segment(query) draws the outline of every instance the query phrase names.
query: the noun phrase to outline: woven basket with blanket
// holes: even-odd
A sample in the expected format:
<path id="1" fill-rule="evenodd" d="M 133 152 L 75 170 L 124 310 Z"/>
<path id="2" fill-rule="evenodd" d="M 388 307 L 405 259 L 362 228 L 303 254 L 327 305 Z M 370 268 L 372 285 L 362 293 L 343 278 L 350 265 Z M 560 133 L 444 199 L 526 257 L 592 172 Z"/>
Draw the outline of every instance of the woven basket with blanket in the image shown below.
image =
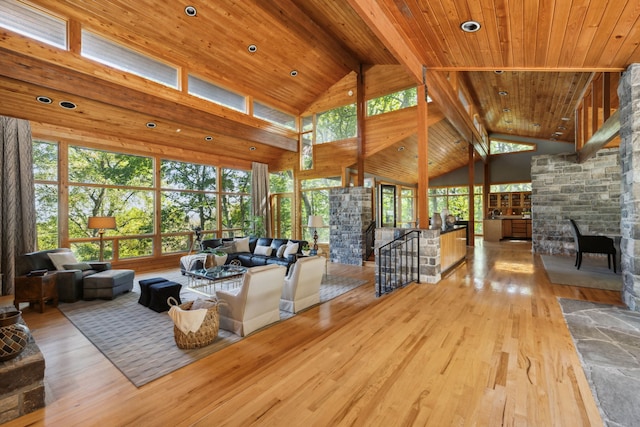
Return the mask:
<path id="1" fill-rule="evenodd" d="M 170 307 L 169 314 L 172 318 L 174 322 L 174 337 L 177 346 L 182 349 L 192 349 L 206 346 L 212 343 L 216 338 L 218 334 L 219 328 L 218 307 L 220 303 L 217 299 L 213 298 L 205 300 L 188 301 L 182 304 L 178 305 L 176 300 L 170 297 L 168 303 Z"/>

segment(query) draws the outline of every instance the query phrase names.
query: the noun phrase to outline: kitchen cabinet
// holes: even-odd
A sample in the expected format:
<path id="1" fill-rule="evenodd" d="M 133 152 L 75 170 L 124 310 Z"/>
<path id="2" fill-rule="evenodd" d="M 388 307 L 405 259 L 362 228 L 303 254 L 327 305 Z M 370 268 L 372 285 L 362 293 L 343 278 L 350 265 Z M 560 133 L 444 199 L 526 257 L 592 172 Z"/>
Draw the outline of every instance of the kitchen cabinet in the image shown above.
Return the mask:
<path id="1" fill-rule="evenodd" d="M 510 192 L 508 193 L 490 193 L 488 203 L 488 212 L 490 215 L 493 210 L 498 209 L 504 215 L 520 215 L 524 212 L 527 212 L 531 210 L 531 192 Z"/>

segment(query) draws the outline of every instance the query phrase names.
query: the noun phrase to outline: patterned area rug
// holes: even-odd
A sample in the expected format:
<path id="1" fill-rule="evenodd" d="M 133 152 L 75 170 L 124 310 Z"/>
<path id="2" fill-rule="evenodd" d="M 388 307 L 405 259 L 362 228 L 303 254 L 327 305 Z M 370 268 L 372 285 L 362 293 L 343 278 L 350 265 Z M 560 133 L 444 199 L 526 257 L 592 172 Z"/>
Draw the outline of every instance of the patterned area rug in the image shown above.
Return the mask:
<path id="1" fill-rule="evenodd" d="M 551 283 L 555 284 L 594 288 L 609 290 L 622 290 L 622 276 L 619 270 L 617 274 L 607 268 L 607 260 L 603 257 L 584 257 L 580 270 L 575 267 L 575 257 L 551 255 L 540 255 Z"/>
<path id="2" fill-rule="evenodd" d="M 559 298 L 562 311 L 582 363 L 583 369 L 590 384 L 593 395 L 598 405 L 605 425 L 613 427 L 638 426 L 640 418 L 640 312 L 631 311 L 623 307 Z"/>
<path id="3" fill-rule="evenodd" d="M 242 337 L 221 329 L 216 340 L 212 344 L 199 349 L 185 350 L 177 348 L 173 335 L 173 322 L 166 313 L 157 313 L 137 303 L 139 297 L 138 278 L 136 278 L 133 292 L 122 295 L 110 301 L 98 300 L 59 304 L 59 309 L 132 383 L 138 387 L 224 348 L 242 339 Z M 320 290 L 321 303 L 337 297 L 366 283 L 366 281 L 341 276 L 325 275 Z M 184 301 L 193 300 L 199 296 L 183 287 L 180 298 Z M 186 285 L 187 278 L 176 274 L 169 279 Z M 281 321 L 295 316 L 287 312 L 281 312 Z"/>

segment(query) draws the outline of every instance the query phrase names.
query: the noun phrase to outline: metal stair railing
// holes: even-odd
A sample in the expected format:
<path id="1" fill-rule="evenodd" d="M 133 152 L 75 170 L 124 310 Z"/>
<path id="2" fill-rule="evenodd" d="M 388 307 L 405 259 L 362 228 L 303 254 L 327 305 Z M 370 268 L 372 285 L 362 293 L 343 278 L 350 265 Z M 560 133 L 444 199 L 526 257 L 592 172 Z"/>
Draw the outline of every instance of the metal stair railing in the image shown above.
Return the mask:
<path id="1" fill-rule="evenodd" d="M 373 253 L 375 244 L 375 235 L 376 223 L 374 220 L 368 227 L 365 232 L 364 240 L 365 242 L 365 246 L 364 261 L 367 261 Z"/>
<path id="2" fill-rule="evenodd" d="M 415 282 L 420 283 L 419 268 L 420 251 L 419 250 L 420 230 L 413 230 L 378 248 L 377 260 L 378 268 L 378 273 L 376 277 L 376 298 L 388 293 L 396 289 L 403 287 L 410 283 Z"/>

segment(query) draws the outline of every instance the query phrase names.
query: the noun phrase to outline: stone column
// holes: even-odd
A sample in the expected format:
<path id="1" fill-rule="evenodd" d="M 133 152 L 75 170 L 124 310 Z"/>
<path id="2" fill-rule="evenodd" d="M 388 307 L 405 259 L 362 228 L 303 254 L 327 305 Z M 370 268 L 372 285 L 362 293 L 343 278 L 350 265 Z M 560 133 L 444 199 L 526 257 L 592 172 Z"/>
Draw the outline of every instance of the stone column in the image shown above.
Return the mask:
<path id="1" fill-rule="evenodd" d="M 330 213 L 330 262 L 362 266 L 365 250 L 365 244 L 364 233 L 372 220 L 372 189 L 363 187 L 332 188 L 329 193 Z"/>
<path id="2" fill-rule="evenodd" d="M 620 102 L 620 155 L 622 170 L 621 208 L 621 260 L 623 280 L 622 300 L 631 310 L 640 311 L 640 187 L 640 64 L 632 64 L 624 73 L 618 88 L 618 94 Z"/>

